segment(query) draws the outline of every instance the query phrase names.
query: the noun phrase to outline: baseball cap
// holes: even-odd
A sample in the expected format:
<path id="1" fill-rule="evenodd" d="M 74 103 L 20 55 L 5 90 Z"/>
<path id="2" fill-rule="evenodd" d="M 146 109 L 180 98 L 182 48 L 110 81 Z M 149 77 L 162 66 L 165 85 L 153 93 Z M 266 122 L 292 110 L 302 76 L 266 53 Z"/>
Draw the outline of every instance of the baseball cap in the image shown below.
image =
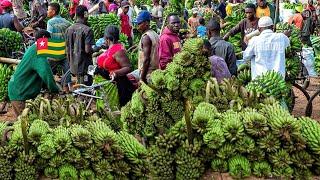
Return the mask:
<path id="1" fill-rule="evenodd" d="M 151 20 L 151 16 L 149 12 L 145 10 L 142 10 L 138 15 L 136 19 L 137 19 L 137 24 L 139 24 L 145 21 L 150 21 Z"/>
<path id="2" fill-rule="evenodd" d="M 273 20 L 268 16 L 264 16 L 260 18 L 258 22 L 258 27 L 268 27 L 273 25 Z"/>
<path id="3" fill-rule="evenodd" d="M 12 5 L 11 1 L 5 0 L 3 0 L 1 3 L 1 7 L 4 8 L 12 7 Z"/>
<path id="4" fill-rule="evenodd" d="M 300 5 L 298 6 L 297 7 L 296 5 L 295 10 L 301 13 L 303 11 L 303 7 Z"/>
<path id="5" fill-rule="evenodd" d="M 124 8 L 131 6 L 129 5 L 131 4 L 127 1 L 122 1 L 121 3 L 121 7 Z"/>
<path id="6" fill-rule="evenodd" d="M 192 11 L 193 14 L 197 14 L 198 13 L 198 9 L 197 8 L 193 8 Z"/>

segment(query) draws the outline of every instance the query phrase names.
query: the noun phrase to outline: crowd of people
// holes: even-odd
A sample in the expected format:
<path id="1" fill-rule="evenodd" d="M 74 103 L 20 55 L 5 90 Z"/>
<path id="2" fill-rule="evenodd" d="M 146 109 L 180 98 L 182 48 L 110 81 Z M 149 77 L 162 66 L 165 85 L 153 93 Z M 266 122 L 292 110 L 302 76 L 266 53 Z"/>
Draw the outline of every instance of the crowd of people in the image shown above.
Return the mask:
<path id="1" fill-rule="evenodd" d="M 50 92 L 68 91 L 67 83 L 71 82 L 71 75 L 67 76 L 66 82 L 60 90 L 55 84 L 53 72 L 56 67 L 61 66 L 65 74 L 69 69 L 71 74 L 76 77 L 78 84 L 92 85 L 93 77 L 87 74 L 88 66 L 94 64 L 92 57 L 96 44 L 93 31 L 88 24 L 88 17 L 90 13 L 114 13 L 118 15 L 121 23 L 120 28 L 113 25 L 106 27 L 104 35 L 99 41 L 107 50 L 96 59 L 97 66 L 96 73 L 107 79 L 115 79 L 118 88 L 121 106 L 125 105 L 130 99 L 135 88 L 127 76 L 133 77 L 141 83 L 150 83 L 150 74 L 157 69 L 164 70 L 173 59 L 174 55 L 181 51 L 182 43 L 182 38 L 179 33 L 182 23 L 179 14 L 173 13 L 164 18 L 163 13 L 165 5 L 170 2 L 165 1 L 153 0 L 153 7 L 149 10 L 140 5 L 136 6 L 133 1 L 119 0 L 95 1 L 90 3 L 85 0 L 72 0 L 68 13 L 75 23 L 72 23 L 60 16 L 60 4 L 55 2 L 51 3 L 40 0 L 32 0 L 30 4 L 31 20 L 31 27 L 39 29 L 34 36 L 36 40 L 43 37 L 64 40 L 66 45 L 66 56 L 60 59 L 39 57 L 37 53 L 37 44 L 32 45 L 25 53 L 9 83 L 9 97 L 12 102 L 16 115 L 20 114 L 24 107 L 25 100 L 35 98 L 40 92 L 41 88 L 46 85 Z M 275 70 L 285 76 L 285 50 L 289 45 L 289 32 L 285 34 L 273 32 L 274 25 L 278 20 L 275 14 L 275 5 L 264 0 L 257 0 L 256 4 L 247 3 L 244 10 L 246 17 L 222 37 L 220 32 L 224 25 L 213 18 L 206 23 L 202 13 L 208 9 L 217 13 L 222 20 L 226 15 L 226 2 L 222 0 L 215 4 L 209 0 L 201 1 L 196 0 L 190 16 L 186 15 L 189 32 L 189 37 L 197 37 L 204 38 L 204 52 L 208 57 L 211 64 L 211 73 L 219 82 L 223 79 L 238 75 L 236 63 L 237 59 L 233 45 L 226 40 L 241 32 L 241 44 L 243 52 L 243 58 L 251 61 L 252 76 L 253 78 L 269 70 Z M 306 7 L 296 8 L 297 14 L 289 21 L 300 29 L 302 42 L 310 45 L 310 36 L 318 22 L 319 13 L 311 0 Z M 0 28 L 9 28 L 14 31 L 22 32 L 23 26 L 19 21 L 27 17 L 22 8 L 23 1 L 17 0 L 0 0 L 2 14 L 0 16 Z M 127 55 L 125 46 L 119 42 L 121 32 L 128 37 L 129 47 L 133 45 L 133 27 L 135 23 L 142 36 L 138 45 L 138 69 L 134 69 Z M 150 27 L 150 21 L 154 21 L 159 29 L 164 24 L 166 25 L 159 34 Z M 46 18 L 50 19 L 45 23 Z"/>

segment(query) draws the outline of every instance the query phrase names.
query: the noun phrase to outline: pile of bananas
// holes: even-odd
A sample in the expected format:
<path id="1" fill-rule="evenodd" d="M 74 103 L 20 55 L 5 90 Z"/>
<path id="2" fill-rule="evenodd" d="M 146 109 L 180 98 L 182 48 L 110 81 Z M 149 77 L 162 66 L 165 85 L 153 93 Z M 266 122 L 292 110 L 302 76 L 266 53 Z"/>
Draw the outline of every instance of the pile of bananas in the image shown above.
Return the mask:
<path id="1" fill-rule="evenodd" d="M 237 179 L 243 179 L 252 175 L 259 177 L 271 178 L 296 178 L 311 179 L 313 174 L 319 174 L 319 144 L 317 136 L 320 132 L 320 125 L 317 121 L 307 118 L 302 118 L 298 120 L 291 116 L 289 112 L 281 108 L 277 102 L 271 103 L 264 102 L 255 108 L 245 108 L 239 112 L 231 110 L 221 113 L 219 113 L 214 105 L 207 103 L 200 103 L 192 114 L 192 133 L 193 141 L 189 144 L 188 137 L 188 129 L 184 119 L 178 122 L 166 133 L 157 137 L 155 145 L 148 149 L 151 162 L 150 170 L 153 177 L 158 177 L 163 173 L 167 177 L 180 179 L 200 178 L 205 169 L 211 168 L 215 171 L 224 172 L 229 172 L 231 176 Z"/>
<path id="2" fill-rule="evenodd" d="M 289 93 L 289 89 L 283 77 L 278 73 L 274 71 L 267 71 L 266 73 L 262 75 L 257 77 L 246 86 L 247 90 L 255 91 L 264 95 L 266 95 L 266 97 L 273 96 L 275 99 L 280 100 L 286 97 Z"/>
<path id="3" fill-rule="evenodd" d="M 45 121 L 37 119 L 29 123 L 24 130 L 21 128 L 28 116 L 24 113 L 12 126 L 7 123 L 0 123 L 1 132 L 12 131 L 12 135 L 8 140 L 4 141 L 4 145 L 0 146 L 0 175 L 1 179 L 37 179 L 42 171 L 48 178 L 71 179 L 113 179 L 126 179 L 130 178 L 145 179 L 149 173 L 147 162 L 147 151 L 145 147 L 137 141 L 135 137 L 123 131 L 115 132 L 104 122 L 98 119 L 92 118 L 83 123 L 83 125 L 77 124 L 68 127 L 62 126 L 55 127 L 50 125 Z M 25 139 L 28 144 L 28 152 L 25 148 Z"/>
<path id="4" fill-rule="evenodd" d="M 0 63 L 0 81 L 2 85 L 1 84 L 0 91 L 0 102 L 6 101 L 8 97 L 8 83 L 13 73 L 14 73 L 13 66 L 12 66 L 5 64 Z"/>
<path id="5" fill-rule="evenodd" d="M 203 40 L 199 38 L 195 38 L 186 40 L 181 52 L 175 55 L 172 62 L 168 64 L 165 70 L 156 70 L 151 75 L 151 84 L 142 84 L 139 90 L 134 93 L 131 102 L 121 109 L 121 118 L 129 132 L 134 134 L 137 133 L 151 138 L 171 127 L 174 122 L 181 119 L 184 110 L 183 99 L 193 99 L 195 104 L 202 101 L 203 98 L 206 81 L 210 75 L 210 67 L 209 62 L 206 57 L 202 55 Z"/>
<path id="6" fill-rule="evenodd" d="M 95 39 L 98 39 L 103 37 L 105 29 L 108 25 L 111 25 L 120 26 L 120 20 L 118 16 L 112 13 L 108 14 L 104 14 L 96 15 L 89 16 L 88 21 L 89 25 L 92 29 L 93 30 Z"/>
<path id="7" fill-rule="evenodd" d="M 298 76 L 300 72 L 300 67 L 301 63 L 299 57 L 295 56 L 285 56 L 287 57 L 286 60 L 286 80 L 294 80 L 297 76 L 298 78 Z"/>
<path id="8" fill-rule="evenodd" d="M 4 28 L 0 29 L 0 57 L 11 57 L 13 52 L 20 51 L 23 46 L 23 38 L 21 34 L 17 32 L 11 30 L 7 28 Z"/>

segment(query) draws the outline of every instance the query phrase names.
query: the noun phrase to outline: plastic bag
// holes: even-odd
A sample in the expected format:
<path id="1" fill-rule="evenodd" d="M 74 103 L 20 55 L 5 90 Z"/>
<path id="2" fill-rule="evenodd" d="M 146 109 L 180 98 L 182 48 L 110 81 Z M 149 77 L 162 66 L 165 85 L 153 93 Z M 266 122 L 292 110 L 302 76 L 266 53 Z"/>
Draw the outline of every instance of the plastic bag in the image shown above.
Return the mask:
<path id="1" fill-rule="evenodd" d="M 317 72 L 315 70 L 314 66 L 315 62 L 315 58 L 313 48 L 302 48 L 302 53 L 303 63 L 308 72 L 309 76 L 311 77 L 315 77 L 317 76 Z"/>

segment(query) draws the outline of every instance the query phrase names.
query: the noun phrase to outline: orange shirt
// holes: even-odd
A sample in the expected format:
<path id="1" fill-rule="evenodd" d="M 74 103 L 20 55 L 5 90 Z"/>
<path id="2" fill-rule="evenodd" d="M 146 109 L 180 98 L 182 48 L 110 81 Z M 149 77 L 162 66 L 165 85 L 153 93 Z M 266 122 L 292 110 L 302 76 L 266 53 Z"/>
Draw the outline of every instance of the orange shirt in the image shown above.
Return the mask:
<path id="1" fill-rule="evenodd" d="M 258 6 L 256 9 L 256 17 L 259 18 L 263 17 L 264 16 L 269 16 L 270 18 L 271 13 L 269 7 L 267 6 L 266 8 L 262 8 Z"/>
<path id="2" fill-rule="evenodd" d="M 301 14 L 300 13 L 296 13 L 294 16 L 289 19 L 289 23 L 292 24 L 294 24 L 297 28 L 301 30 L 303 25 L 303 18 Z"/>

